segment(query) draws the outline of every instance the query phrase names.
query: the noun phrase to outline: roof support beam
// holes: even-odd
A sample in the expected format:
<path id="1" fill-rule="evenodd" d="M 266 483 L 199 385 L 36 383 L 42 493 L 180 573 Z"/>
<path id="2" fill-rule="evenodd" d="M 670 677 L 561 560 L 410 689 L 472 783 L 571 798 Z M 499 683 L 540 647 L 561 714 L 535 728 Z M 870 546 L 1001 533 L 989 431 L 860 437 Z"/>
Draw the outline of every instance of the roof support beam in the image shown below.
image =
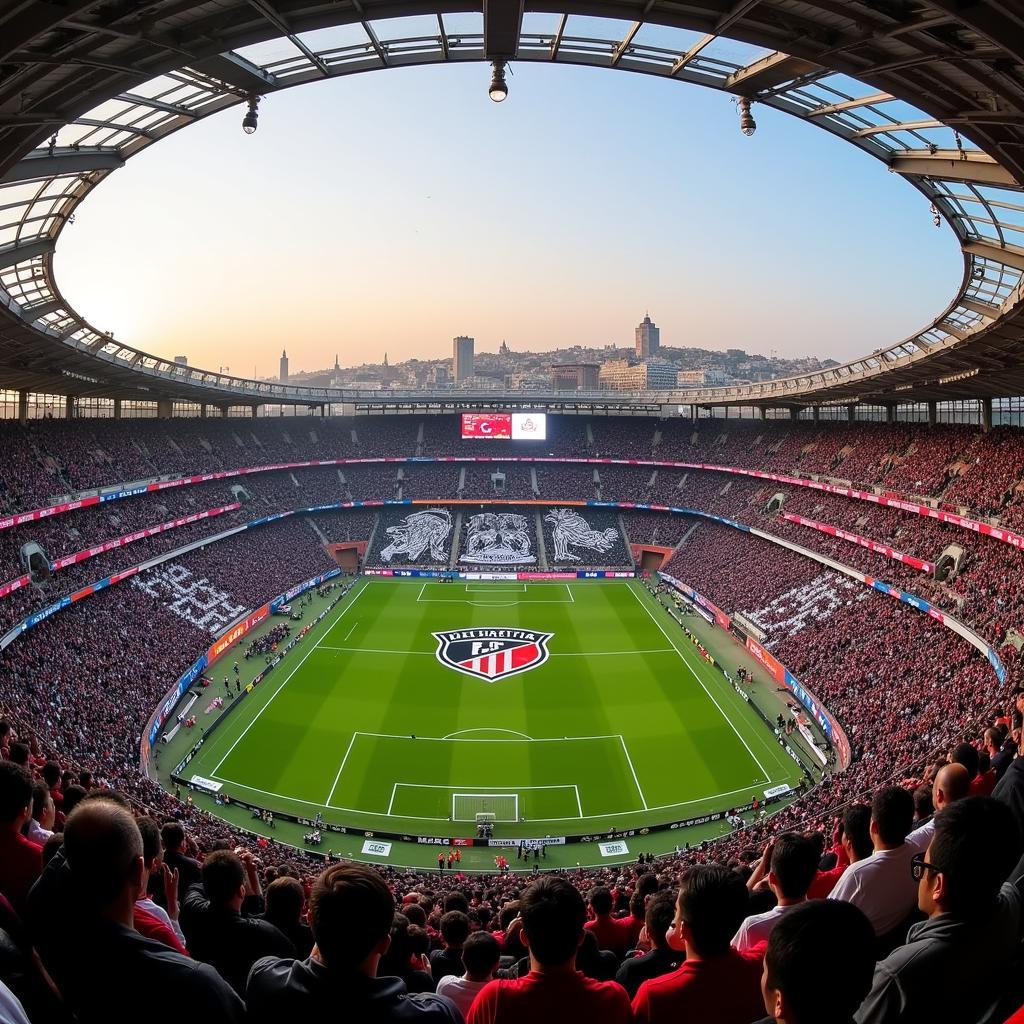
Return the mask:
<path id="1" fill-rule="evenodd" d="M 853 134 L 852 138 L 863 138 L 883 134 L 889 134 L 904 131 L 916 131 L 926 129 L 942 128 L 946 126 L 942 122 L 935 120 L 921 120 L 921 121 L 874 125 L 861 129 Z"/>
<path id="2" fill-rule="evenodd" d="M 670 70 L 670 76 L 674 77 L 699 55 L 699 53 L 718 37 L 713 34 L 707 34 L 697 41 L 675 62 Z"/>
<path id="3" fill-rule="evenodd" d="M 753 97 L 758 93 L 819 70 L 819 65 L 781 52 L 776 52 L 761 59 L 727 77 L 724 84 L 726 90 L 739 95 Z"/>
<path id="4" fill-rule="evenodd" d="M 51 254 L 55 248 L 55 240 L 51 238 L 42 238 L 24 242 L 22 244 L 0 249 L 0 270 L 38 257 Z"/>
<path id="5" fill-rule="evenodd" d="M 999 263 L 1024 271 L 1024 249 L 1012 246 L 1001 247 L 980 241 L 968 241 L 963 244 L 962 251 L 967 255 L 990 260 Z"/>
<path id="6" fill-rule="evenodd" d="M 123 101 L 148 107 L 154 109 L 193 119 L 199 117 L 196 112 L 186 107 L 131 93 L 124 93 L 115 98 Z"/>
<path id="7" fill-rule="evenodd" d="M 986 318 L 994 320 L 999 316 L 1001 311 L 999 307 L 993 304 L 983 302 L 965 297 L 959 299 L 959 305 Z"/>
<path id="8" fill-rule="evenodd" d="M 87 149 L 79 150 L 66 149 L 55 150 L 52 154 L 45 150 L 28 155 L 0 176 L 0 184 L 4 184 L 104 170 L 114 170 L 123 166 L 124 160 L 115 150 Z"/>
<path id="9" fill-rule="evenodd" d="M 558 55 L 568 18 L 568 14 L 562 14 L 554 37 L 551 44 L 550 60 L 556 60 Z"/>
<path id="10" fill-rule="evenodd" d="M 60 300 L 54 299 L 22 308 L 22 314 L 26 320 L 33 322 L 61 308 L 63 304 Z"/>
<path id="11" fill-rule="evenodd" d="M 523 0 L 483 0 L 484 38 L 484 57 L 489 60 L 511 59 L 517 56 L 519 47 L 524 5 Z"/>
<path id="12" fill-rule="evenodd" d="M 811 118 L 833 114 L 874 104 L 879 104 L 892 101 L 894 97 L 888 92 L 880 92 L 862 97 L 834 103 L 815 108 L 807 112 L 806 117 Z"/>
<path id="13" fill-rule="evenodd" d="M 201 73 L 223 82 L 243 93 L 253 93 L 262 94 L 277 88 L 279 83 L 276 77 L 232 51 L 228 51 L 193 63 L 189 65 Z"/>
<path id="14" fill-rule="evenodd" d="M 1010 172 L 986 154 L 965 151 L 943 150 L 932 153 L 925 150 L 916 150 L 893 156 L 889 161 L 890 170 L 903 175 L 932 177 L 943 180 L 977 184 L 1018 187 Z"/>
<path id="15" fill-rule="evenodd" d="M 637 33 L 642 26 L 643 22 L 637 21 L 632 24 L 622 41 L 616 48 L 612 56 L 610 64 L 611 67 L 616 67 L 620 61 L 622 57 L 627 51 Z"/>
<path id="16" fill-rule="evenodd" d="M 248 0 L 249 4 L 278 31 L 287 38 L 325 78 L 329 73 L 328 69 L 324 62 L 298 38 L 294 35 L 289 24 L 271 5 L 263 0 Z"/>

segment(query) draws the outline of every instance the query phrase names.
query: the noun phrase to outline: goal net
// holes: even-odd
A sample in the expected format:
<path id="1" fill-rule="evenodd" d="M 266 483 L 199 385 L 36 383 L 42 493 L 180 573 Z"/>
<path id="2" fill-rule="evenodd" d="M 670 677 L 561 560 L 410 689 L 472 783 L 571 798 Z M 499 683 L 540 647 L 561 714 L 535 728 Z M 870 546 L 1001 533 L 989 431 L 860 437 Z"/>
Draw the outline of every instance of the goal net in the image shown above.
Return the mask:
<path id="1" fill-rule="evenodd" d="M 454 821 L 477 821 L 480 815 L 490 815 L 492 821 L 514 822 L 518 820 L 518 794 L 475 794 L 455 793 L 453 797 L 453 805 L 452 816 Z"/>

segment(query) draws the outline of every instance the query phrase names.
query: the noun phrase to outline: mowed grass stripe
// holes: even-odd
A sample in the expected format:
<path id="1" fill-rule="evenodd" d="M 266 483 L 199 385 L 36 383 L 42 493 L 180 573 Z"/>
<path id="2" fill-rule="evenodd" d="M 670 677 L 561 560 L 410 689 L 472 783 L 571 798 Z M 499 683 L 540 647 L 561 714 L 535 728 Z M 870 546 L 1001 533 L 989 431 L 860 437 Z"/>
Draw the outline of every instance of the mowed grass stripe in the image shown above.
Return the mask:
<path id="1" fill-rule="evenodd" d="M 246 733 L 218 774 L 235 790 L 242 784 L 279 796 L 273 807 L 301 800 L 303 814 L 323 805 L 331 820 L 350 820 L 367 827 L 386 827 L 389 803 L 397 814 L 446 821 L 453 792 L 519 792 L 521 813 L 533 821 L 567 815 L 564 832 L 580 826 L 574 793 L 543 786 L 578 786 L 588 829 L 642 824 L 641 801 L 620 741 L 560 742 L 560 737 L 622 736 L 654 820 L 692 813 L 738 801 L 759 770 L 723 716 L 728 713 L 777 781 L 794 781 L 800 770 L 764 756 L 775 745 L 763 724 L 711 667 L 674 637 L 671 619 L 663 634 L 652 617 L 660 612 L 643 591 L 634 595 L 628 584 L 586 581 L 573 585 L 574 603 L 518 600 L 513 608 L 481 603 L 481 591 L 466 592 L 463 584 L 433 585 L 446 602 L 418 600 L 422 582 L 367 581 L 356 613 L 347 621 L 340 616 L 357 594 L 342 604 L 319 649 L 309 655 L 277 698 L 244 706 L 210 747 L 213 755 Z M 554 633 L 549 662 L 533 670 L 491 683 L 460 674 L 436 661 L 432 632 L 471 626 L 523 627 Z M 466 730 L 507 730 L 489 734 L 512 740 L 514 732 L 559 741 L 550 743 L 433 743 L 424 737 L 467 736 Z M 203 747 L 194 763 L 197 774 L 211 774 L 216 758 Z M 721 712 L 689 671 L 697 672 L 722 706 Z M 356 732 L 390 734 L 394 739 L 352 735 Z M 540 584 L 526 593 L 559 591 Z M 407 651 L 411 653 L 377 654 L 367 651 Z M 551 823 L 545 832 L 564 831 Z"/>

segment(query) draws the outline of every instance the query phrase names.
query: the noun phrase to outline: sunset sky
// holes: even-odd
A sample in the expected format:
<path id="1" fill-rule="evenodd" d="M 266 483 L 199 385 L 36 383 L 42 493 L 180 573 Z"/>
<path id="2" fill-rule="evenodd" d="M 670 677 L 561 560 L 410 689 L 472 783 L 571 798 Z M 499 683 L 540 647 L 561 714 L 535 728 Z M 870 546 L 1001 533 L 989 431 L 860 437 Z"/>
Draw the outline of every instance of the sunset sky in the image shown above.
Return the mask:
<path id="1" fill-rule="evenodd" d="M 742 137 L 730 98 L 709 90 L 594 69 L 515 64 L 504 104 L 487 99 L 488 67 L 476 64 L 375 73 L 289 90 L 263 100 L 258 133 L 248 138 L 240 130 L 241 108 L 215 116 L 152 147 L 112 175 L 81 208 L 57 246 L 57 272 L 64 294 L 96 327 L 142 349 L 243 375 L 275 375 L 281 348 L 287 348 L 293 371 L 341 363 L 450 356 L 453 335 L 472 334 L 479 348 L 545 349 L 574 344 L 632 344 L 632 329 L 647 309 L 662 328 L 662 342 L 846 359 L 915 332 L 944 306 L 958 285 L 963 264 L 951 231 L 933 227 L 926 200 L 884 166 L 819 130 L 756 105 L 757 135 Z"/>

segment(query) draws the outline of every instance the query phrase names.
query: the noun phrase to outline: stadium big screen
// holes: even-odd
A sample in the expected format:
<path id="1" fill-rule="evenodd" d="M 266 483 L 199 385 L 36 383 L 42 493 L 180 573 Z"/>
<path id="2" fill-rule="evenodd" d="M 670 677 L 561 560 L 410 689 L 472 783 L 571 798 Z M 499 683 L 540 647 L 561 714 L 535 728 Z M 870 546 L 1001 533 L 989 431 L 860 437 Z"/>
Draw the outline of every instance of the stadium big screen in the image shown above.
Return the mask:
<path id="1" fill-rule="evenodd" d="M 462 413 L 461 433 L 462 439 L 519 440 L 546 440 L 546 415 L 542 413 Z"/>

